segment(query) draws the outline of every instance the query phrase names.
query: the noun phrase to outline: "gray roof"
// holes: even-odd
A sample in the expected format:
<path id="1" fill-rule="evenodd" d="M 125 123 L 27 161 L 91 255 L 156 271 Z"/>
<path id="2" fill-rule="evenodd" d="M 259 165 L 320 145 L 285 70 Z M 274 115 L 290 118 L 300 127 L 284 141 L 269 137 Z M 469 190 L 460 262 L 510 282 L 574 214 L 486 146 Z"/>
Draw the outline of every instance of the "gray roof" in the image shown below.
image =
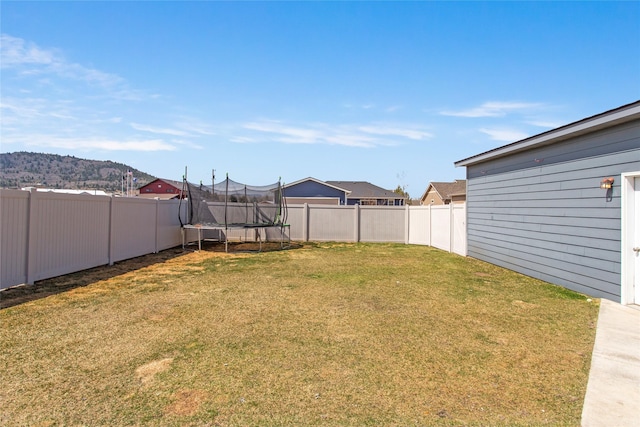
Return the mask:
<path id="1" fill-rule="evenodd" d="M 608 111 L 589 117 L 531 137 L 481 153 L 477 155 L 455 162 L 454 166 L 467 166 L 479 163 L 537 147 L 551 144 L 565 140 L 569 138 L 606 128 L 640 118 L 640 100 Z"/>
<path id="2" fill-rule="evenodd" d="M 327 184 L 348 190 L 350 190 L 349 199 L 362 199 L 367 198 L 390 199 L 406 199 L 406 197 L 390 190 L 387 190 L 365 181 L 326 181 Z"/>

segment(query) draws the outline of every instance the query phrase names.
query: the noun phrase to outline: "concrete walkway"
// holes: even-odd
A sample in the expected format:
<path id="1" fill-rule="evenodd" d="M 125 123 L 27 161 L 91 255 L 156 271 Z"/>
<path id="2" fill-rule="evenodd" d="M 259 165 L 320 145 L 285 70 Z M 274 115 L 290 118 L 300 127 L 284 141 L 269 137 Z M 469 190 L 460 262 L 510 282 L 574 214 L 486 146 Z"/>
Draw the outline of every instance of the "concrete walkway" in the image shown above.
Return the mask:
<path id="1" fill-rule="evenodd" d="M 624 306 L 602 298 L 599 314 L 591 366 L 582 415 L 582 427 L 640 427 L 640 307 Z"/>

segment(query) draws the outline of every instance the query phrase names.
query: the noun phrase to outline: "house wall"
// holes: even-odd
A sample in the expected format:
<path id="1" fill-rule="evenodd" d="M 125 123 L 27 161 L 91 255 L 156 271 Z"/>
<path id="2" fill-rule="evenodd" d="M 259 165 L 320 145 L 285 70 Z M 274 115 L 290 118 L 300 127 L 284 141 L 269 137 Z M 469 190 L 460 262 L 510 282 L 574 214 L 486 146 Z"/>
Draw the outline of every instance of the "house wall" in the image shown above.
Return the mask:
<path id="1" fill-rule="evenodd" d="M 285 197 L 286 204 L 302 204 L 306 203 L 313 204 L 336 205 L 340 205 L 340 198 L 318 197 L 317 198 L 311 197 Z"/>
<path id="2" fill-rule="evenodd" d="M 467 205 L 468 255 L 501 266 L 590 295 L 620 301 L 621 267 L 621 207 L 620 191 L 621 173 L 640 170 L 640 121 L 635 121 L 490 161 L 467 166 Z M 615 177 L 614 189 L 608 190 L 598 188 L 603 177 Z"/>
<path id="3" fill-rule="evenodd" d="M 355 205 L 368 206 L 404 206 L 404 199 L 382 199 L 374 197 L 369 198 L 367 197 L 360 198 L 347 198 L 347 205 L 351 206 Z"/>
<path id="4" fill-rule="evenodd" d="M 288 186 L 284 189 L 284 193 L 285 197 L 298 198 L 296 197 L 307 198 L 313 197 L 330 198 L 338 198 L 341 204 L 345 204 L 345 193 L 335 188 L 324 185 L 315 181 L 308 180 L 294 185 Z"/>
<path id="5" fill-rule="evenodd" d="M 440 196 L 437 192 L 432 186 L 427 192 L 425 196 L 422 200 L 422 204 L 426 206 L 426 205 L 430 205 L 430 204 L 435 206 L 439 205 L 443 205 L 444 203 Z M 431 203 L 431 200 L 433 200 L 433 203 Z"/>
<path id="6" fill-rule="evenodd" d="M 161 180 L 156 180 L 140 188 L 140 194 L 180 194 L 180 190 L 173 185 Z"/>

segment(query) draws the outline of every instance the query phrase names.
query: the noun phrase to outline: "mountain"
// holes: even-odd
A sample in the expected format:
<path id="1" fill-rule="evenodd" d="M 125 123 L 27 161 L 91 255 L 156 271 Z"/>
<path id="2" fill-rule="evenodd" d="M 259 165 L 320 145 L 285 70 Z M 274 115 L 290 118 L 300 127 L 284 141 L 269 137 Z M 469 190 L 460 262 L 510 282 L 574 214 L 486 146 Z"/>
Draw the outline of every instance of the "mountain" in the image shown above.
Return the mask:
<path id="1" fill-rule="evenodd" d="M 102 161 L 83 159 L 72 156 L 63 156 L 52 154 L 21 152 L 13 153 L 0 153 L 0 188 L 19 188 L 33 186 L 60 189 L 95 189 L 110 192 L 121 191 L 123 178 L 129 170 L 136 180 L 135 189 L 152 181 L 155 177 L 126 165 L 110 161 Z"/>

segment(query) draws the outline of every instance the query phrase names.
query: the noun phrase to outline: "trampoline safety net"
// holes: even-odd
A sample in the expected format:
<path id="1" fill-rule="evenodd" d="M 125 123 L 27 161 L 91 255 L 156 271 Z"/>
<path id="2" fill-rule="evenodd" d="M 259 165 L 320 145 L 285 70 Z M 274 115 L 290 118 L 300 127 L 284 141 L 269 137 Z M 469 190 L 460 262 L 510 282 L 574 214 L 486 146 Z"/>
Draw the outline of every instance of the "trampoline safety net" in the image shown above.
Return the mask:
<path id="1" fill-rule="evenodd" d="M 246 185 L 232 180 L 228 178 L 212 186 L 192 184 L 185 180 L 183 184 L 183 191 L 186 195 L 186 209 L 180 209 L 180 225 L 190 225 L 204 227 L 242 227 L 246 228 L 259 227 L 267 227 L 281 225 L 286 223 L 286 206 L 284 202 L 283 191 L 280 181 L 270 185 L 258 186 Z"/>

